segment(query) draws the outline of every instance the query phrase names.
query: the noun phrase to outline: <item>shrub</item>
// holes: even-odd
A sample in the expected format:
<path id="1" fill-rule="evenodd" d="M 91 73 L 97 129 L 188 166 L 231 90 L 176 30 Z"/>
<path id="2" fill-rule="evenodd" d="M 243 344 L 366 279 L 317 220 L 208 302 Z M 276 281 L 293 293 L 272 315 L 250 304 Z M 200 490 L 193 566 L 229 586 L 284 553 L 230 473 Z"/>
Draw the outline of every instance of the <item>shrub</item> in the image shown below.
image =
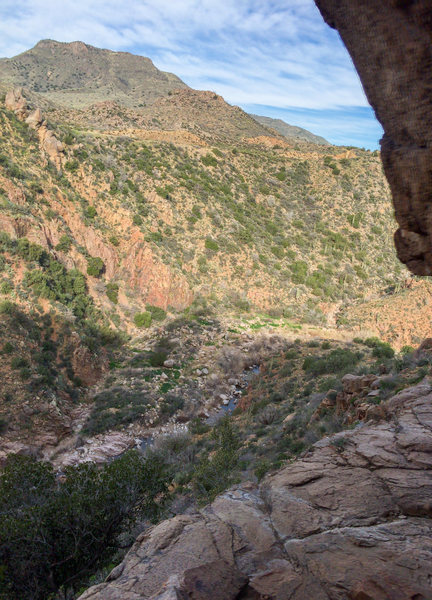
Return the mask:
<path id="1" fill-rule="evenodd" d="M 6 342 L 3 347 L 2 352 L 5 354 L 10 354 L 14 351 L 14 347 L 10 342 Z"/>
<path id="2" fill-rule="evenodd" d="M 184 399 L 178 396 L 171 394 L 167 394 L 164 400 L 161 404 L 160 408 L 162 416 L 163 415 L 173 416 L 175 413 L 183 408 L 184 404 Z"/>
<path id="3" fill-rule="evenodd" d="M 216 241 L 215 241 L 210 238 L 206 238 L 205 243 L 205 248 L 212 251 L 217 252 L 219 249 L 219 247 Z"/>
<path id="4" fill-rule="evenodd" d="M 310 356 L 305 358 L 303 365 L 303 370 L 315 376 L 323 374 L 347 372 L 355 366 L 361 358 L 361 354 L 358 352 L 354 352 L 340 348 L 333 350 L 327 355 L 322 357 L 318 356 Z"/>
<path id="5" fill-rule="evenodd" d="M 74 173 L 78 170 L 79 166 L 79 163 L 77 159 L 74 159 L 67 161 L 64 166 L 65 169 L 70 172 Z"/>
<path id="6" fill-rule="evenodd" d="M 9 294 L 14 288 L 13 284 L 8 280 L 3 280 L 0 284 L 0 293 L 4 294 L 5 295 Z"/>
<path id="7" fill-rule="evenodd" d="M 133 216 L 133 224 L 138 225 L 136 226 L 141 226 L 143 222 L 143 221 L 140 215 L 137 214 Z"/>
<path id="8" fill-rule="evenodd" d="M 23 357 L 21 357 L 17 356 L 12 359 L 11 363 L 11 367 L 14 369 L 26 368 L 30 365 L 29 364 L 28 360 Z"/>
<path id="9" fill-rule="evenodd" d="M 166 351 L 159 350 L 151 353 L 149 359 L 150 365 L 153 367 L 162 367 L 168 355 Z"/>
<path id="10" fill-rule="evenodd" d="M 381 341 L 378 337 L 372 337 L 364 340 L 364 344 L 369 347 L 373 349 L 372 355 L 379 359 L 393 358 L 395 353 L 391 346 L 386 342 Z"/>
<path id="11" fill-rule="evenodd" d="M 49 597 L 70 597 L 75 590 L 113 556 L 116 546 L 116 540 L 124 528 L 138 517 L 154 520 L 160 514 L 166 495 L 170 473 L 162 458 L 155 456 L 143 457 L 132 451 L 101 467 L 90 462 L 64 469 L 64 477 L 59 481 L 52 466 L 26 456 L 12 455 L 8 459 L 0 480 L 0 565 L 1 597 L 10 600 L 45 600 Z"/>
<path id="12" fill-rule="evenodd" d="M 150 327 L 152 320 L 152 314 L 149 312 L 143 312 L 141 313 L 136 313 L 134 316 L 134 322 L 137 327 L 142 328 L 146 328 Z"/>
<path id="13" fill-rule="evenodd" d="M 284 249 L 278 246 L 272 246 L 271 249 L 271 251 L 277 258 L 282 259 L 284 256 Z"/>
<path id="14" fill-rule="evenodd" d="M 89 276 L 95 277 L 97 278 L 101 276 L 104 270 L 104 264 L 101 258 L 99 257 L 90 257 L 88 260 L 87 272 Z"/>
<path id="15" fill-rule="evenodd" d="M 230 420 L 227 418 L 222 420 L 212 432 L 212 436 L 215 440 L 215 451 L 211 458 L 204 456 L 197 467 L 193 477 L 193 486 L 200 502 L 204 504 L 213 500 L 215 496 L 222 492 L 234 482 L 233 470 L 238 466 L 238 457 L 237 453 L 239 445 L 238 438 L 233 429 Z"/>
<path id="16" fill-rule="evenodd" d="M 61 236 L 61 237 L 58 244 L 56 245 L 55 250 L 60 251 L 65 253 L 69 252 L 70 249 L 72 245 L 72 241 L 68 235 L 65 234 Z"/>
<path id="17" fill-rule="evenodd" d="M 159 307 L 148 304 L 146 306 L 146 310 L 151 314 L 152 320 L 157 321 L 163 321 L 166 317 L 167 316 L 166 311 Z"/>
<path id="18" fill-rule="evenodd" d="M 304 283 L 306 279 L 308 268 L 307 263 L 303 261 L 296 261 L 289 266 L 292 272 L 292 276 L 291 278 L 294 283 L 299 284 Z"/>
<path id="19" fill-rule="evenodd" d="M 97 212 L 94 206 L 89 206 L 85 209 L 84 213 L 86 217 L 90 219 L 94 219 L 96 217 L 97 213 Z"/>
<path id="20" fill-rule="evenodd" d="M 209 154 L 205 155 L 206 156 L 201 157 L 201 162 L 206 166 L 210 166 L 215 167 L 219 164 L 218 163 L 217 159 L 213 156 Z"/>
<path id="21" fill-rule="evenodd" d="M 110 301 L 114 303 L 114 304 L 118 304 L 118 296 L 119 288 L 118 284 L 114 283 L 108 283 L 106 287 L 106 294 Z"/>
<path id="22" fill-rule="evenodd" d="M 2 314 L 13 315 L 15 312 L 17 307 L 16 306 L 13 302 L 7 300 L 3 300 L 5 301 L 0 302 L 0 314 Z"/>

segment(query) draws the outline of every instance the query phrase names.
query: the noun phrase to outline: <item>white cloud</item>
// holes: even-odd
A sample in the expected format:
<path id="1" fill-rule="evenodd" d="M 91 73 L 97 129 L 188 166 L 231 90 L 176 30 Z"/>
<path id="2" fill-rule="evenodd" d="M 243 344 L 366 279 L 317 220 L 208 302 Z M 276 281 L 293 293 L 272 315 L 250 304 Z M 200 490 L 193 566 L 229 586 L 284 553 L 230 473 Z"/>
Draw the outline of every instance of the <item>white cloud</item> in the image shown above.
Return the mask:
<path id="1" fill-rule="evenodd" d="M 315 109 L 334 109 L 340 107 L 367 106 L 367 102 L 351 61 L 337 34 L 325 25 L 312 0 L 130 0 L 121 3 L 116 0 L 2 0 L 0 7 L 0 56 L 12 56 L 31 47 L 40 39 L 49 38 L 65 41 L 81 40 L 99 47 L 129 51 L 151 57 L 158 68 L 175 73 L 194 88 L 215 90 L 233 104 L 260 104 L 283 108 L 300 107 Z"/>

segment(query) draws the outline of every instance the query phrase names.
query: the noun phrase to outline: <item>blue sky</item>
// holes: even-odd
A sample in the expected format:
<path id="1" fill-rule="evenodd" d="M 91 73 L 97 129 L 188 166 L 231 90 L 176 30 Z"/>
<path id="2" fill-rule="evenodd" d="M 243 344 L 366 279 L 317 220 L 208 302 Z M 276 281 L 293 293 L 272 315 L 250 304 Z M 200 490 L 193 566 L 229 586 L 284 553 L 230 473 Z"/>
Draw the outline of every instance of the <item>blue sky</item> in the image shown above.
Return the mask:
<path id="1" fill-rule="evenodd" d="M 0 56 L 13 56 L 33 46 L 41 39 L 48 38 L 64 41 L 80 40 L 93 45 L 119 51 L 128 51 L 150 57 L 159 69 L 174 72 L 193 88 L 214 90 L 232 104 L 237 104 L 247 111 L 282 119 L 291 124 L 304 127 L 336 144 L 354 145 L 376 149 L 382 130 L 368 104 L 353 65 L 337 33 L 326 26 L 312 0 L 129 0 L 122 2 L 115 0 L 0 0 Z"/>

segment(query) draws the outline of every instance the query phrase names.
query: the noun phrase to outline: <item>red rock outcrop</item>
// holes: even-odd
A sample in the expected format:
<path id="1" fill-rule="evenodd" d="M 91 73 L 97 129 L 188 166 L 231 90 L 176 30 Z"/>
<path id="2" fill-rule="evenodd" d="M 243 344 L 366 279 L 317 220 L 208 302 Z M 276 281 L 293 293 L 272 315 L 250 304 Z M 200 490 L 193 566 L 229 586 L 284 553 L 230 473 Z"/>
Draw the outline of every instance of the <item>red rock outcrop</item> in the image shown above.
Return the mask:
<path id="1" fill-rule="evenodd" d="M 426 382 L 399 393 L 384 404 L 390 419 L 359 427 L 319 441 L 307 455 L 265 479 L 261 486 L 247 483 L 231 489 L 217 498 L 213 504 L 194 514 L 178 516 L 142 533 L 123 562 L 113 570 L 105 583 L 93 587 L 81 596 L 81 600 L 177 600 L 189 598 L 197 600 L 289 600 L 404 600 L 410 599 L 425 600 L 432 596 L 432 386 Z"/>
<path id="2" fill-rule="evenodd" d="M 56 137 L 52 130 L 48 128 L 47 123 L 44 119 L 40 107 L 31 111 L 28 105 L 26 98 L 24 97 L 22 88 L 17 88 L 7 93 L 5 99 L 5 105 L 7 109 L 13 111 L 20 120 L 24 121 L 33 129 L 37 132 L 42 151 L 46 153 L 49 159 L 54 163 L 58 170 L 61 170 L 64 153 L 64 146 Z"/>
<path id="3" fill-rule="evenodd" d="M 338 30 L 356 66 L 369 101 L 385 131 L 381 144 L 384 169 L 392 191 L 395 213 L 399 226 L 395 234 L 395 242 L 399 258 L 416 275 L 430 275 L 432 271 L 432 206 L 430 201 L 432 186 L 432 91 L 432 6 L 429 0 L 314 0 L 327 23 Z"/>

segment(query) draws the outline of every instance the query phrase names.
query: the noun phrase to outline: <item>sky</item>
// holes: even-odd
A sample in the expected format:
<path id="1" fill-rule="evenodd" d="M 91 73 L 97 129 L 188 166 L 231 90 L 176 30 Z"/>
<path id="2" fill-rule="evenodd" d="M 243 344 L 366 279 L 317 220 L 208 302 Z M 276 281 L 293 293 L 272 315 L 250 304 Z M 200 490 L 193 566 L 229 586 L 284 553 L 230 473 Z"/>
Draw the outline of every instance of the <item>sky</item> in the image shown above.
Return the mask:
<path id="1" fill-rule="evenodd" d="M 368 103 L 350 58 L 337 33 L 326 25 L 312 0 L 125 0 L 0 0 L 0 57 L 11 57 L 32 47 L 41 39 L 53 39 L 65 42 L 79 40 L 98 47 L 148 56 L 159 69 L 174 73 L 195 89 L 212 90 L 223 96 L 228 103 L 238 105 L 248 112 L 282 119 L 291 124 L 305 128 L 337 145 L 354 145 L 375 150 L 383 131 Z"/>

